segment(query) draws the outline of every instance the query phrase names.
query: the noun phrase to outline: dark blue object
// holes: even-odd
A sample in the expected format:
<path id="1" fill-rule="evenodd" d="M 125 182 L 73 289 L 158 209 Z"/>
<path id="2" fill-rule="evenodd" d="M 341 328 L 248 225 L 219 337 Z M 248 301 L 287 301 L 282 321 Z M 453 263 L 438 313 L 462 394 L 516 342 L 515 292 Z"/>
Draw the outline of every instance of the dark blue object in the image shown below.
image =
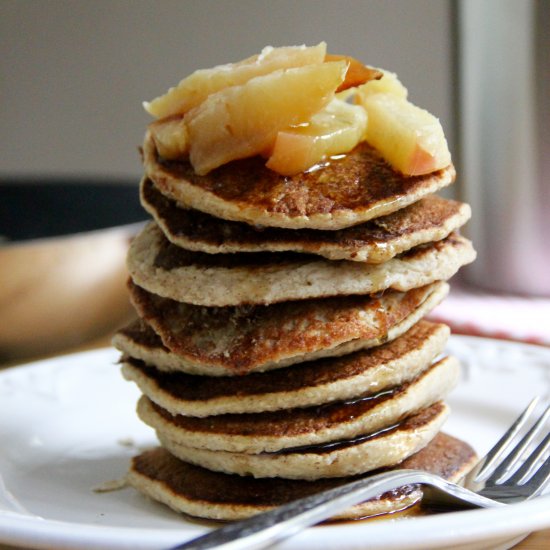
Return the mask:
<path id="1" fill-rule="evenodd" d="M 17 241 L 58 236 L 100 229 L 142 221 L 148 217 L 140 205 L 138 185 L 137 181 L 97 181 L 90 179 L 57 179 L 55 180 L 0 180 L 0 241 Z"/>

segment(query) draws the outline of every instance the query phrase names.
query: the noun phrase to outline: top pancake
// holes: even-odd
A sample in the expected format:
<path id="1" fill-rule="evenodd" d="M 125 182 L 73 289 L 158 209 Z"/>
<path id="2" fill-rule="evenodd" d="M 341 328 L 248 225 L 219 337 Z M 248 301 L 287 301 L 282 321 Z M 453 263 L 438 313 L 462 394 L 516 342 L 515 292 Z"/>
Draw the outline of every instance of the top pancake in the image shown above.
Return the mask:
<path id="1" fill-rule="evenodd" d="M 178 207 L 176 202 L 161 194 L 150 179 L 143 178 L 140 188 L 141 203 L 147 212 L 151 214 L 168 239 L 177 246 L 190 250 L 214 254 L 245 252 L 294 252 L 316 254 L 331 260 L 348 260 L 375 264 L 385 262 L 400 253 L 422 244 L 443 239 L 463 225 L 472 213 L 468 204 L 431 195 L 393 213 L 346 229 L 331 231 L 304 229 L 298 231 L 282 228 L 256 228 L 247 224 L 219 219 L 193 209 Z"/>
<path id="2" fill-rule="evenodd" d="M 335 230 L 355 225 L 398 210 L 452 183 L 455 177 L 454 165 L 427 175 L 410 177 L 396 172 L 374 149 L 364 142 L 342 158 L 330 162 L 322 168 L 301 173 L 295 176 L 283 176 L 266 168 L 264 159 L 256 157 L 231 162 L 203 176 L 196 175 L 189 161 L 168 161 L 159 157 L 153 139 L 148 131 L 144 140 L 143 155 L 145 173 L 155 184 L 163 194 L 177 201 L 181 204 L 226 220 L 240 221 L 250 224 L 295 229 L 306 228 Z"/>

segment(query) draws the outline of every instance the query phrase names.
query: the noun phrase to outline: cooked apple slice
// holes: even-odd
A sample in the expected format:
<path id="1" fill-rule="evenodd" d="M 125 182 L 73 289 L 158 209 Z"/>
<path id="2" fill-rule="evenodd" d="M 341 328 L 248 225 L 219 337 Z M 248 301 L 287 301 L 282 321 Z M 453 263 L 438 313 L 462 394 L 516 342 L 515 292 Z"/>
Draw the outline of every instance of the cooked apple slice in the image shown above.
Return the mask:
<path id="1" fill-rule="evenodd" d="M 187 132 L 187 127 L 182 115 L 177 115 L 162 119 L 152 123 L 148 126 L 156 146 L 156 148 L 160 156 L 166 159 L 173 159 L 180 158 L 188 154 L 189 150 L 189 142 Z"/>
<path id="2" fill-rule="evenodd" d="M 271 149 L 279 131 L 289 126 L 306 122 L 333 99 L 335 90 L 345 78 L 348 62 L 338 61 L 281 70 L 251 79 L 243 85 L 230 87 L 211 95 L 201 104 L 186 115 L 190 149 L 190 160 L 197 174 L 203 175 L 215 168 L 230 161 L 255 155 Z"/>
<path id="3" fill-rule="evenodd" d="M 255 77 L 268 74 L 276 70 L 323 63 L 326 52 L 326 44 L 322 42 L 316 46 L 310 47 L 302 46 L 274 48 L 269 46 L 263 49 L 261 53 L 236 63 L 222 65 L 209 69 L 198 70 L 179 82 L 177 86 L 169 89 L 167 93 L 149 102 L 144 102 L 144 109 L 154 116 L 161 118 L 176 114 L 183 114 L 200 104 L 211 94 L 231 86 L 240 85 Z"/>
<path id="4" fill-rule="evenodd" d="M 396 95 L 387 93 L 371 94 L 363 98 L 362 103 L 368 114 L 368 122 L 366 134 L 366 141 L 379 151 L 384 158 L 397 170 L 406 175 L 423 175 L 444 168 L 450 164 L 451 158 L 446 140 L 439 120 L 431 114 Z"/>
<path id="5" fill-rule="evenodd" d="M 407 98 L 408 92 L 404 85 L 400 81 L 395 73 L 380 69 L 382 77 L 378 79 L 372 79 L 363 84 L 358 87 L 357 92 L 361 98 L 363 97 L 377 93 L 389 93 L 405 99 Z"/>
<path id="6" fill-rule="evenodd" d="M 335 98 L 322 110 L 312 116 L 309 122 L 279 131 L 275 143 L 272 153 L 266 165 L 269 168 L 283 175 L 293 175 L 307 170 L 330 156 L 345 153 L 353 149 L 364 136 L 367 124 L 367 115 L 365 109 L 361 106 L 348 104 L 341 100 Z"/>

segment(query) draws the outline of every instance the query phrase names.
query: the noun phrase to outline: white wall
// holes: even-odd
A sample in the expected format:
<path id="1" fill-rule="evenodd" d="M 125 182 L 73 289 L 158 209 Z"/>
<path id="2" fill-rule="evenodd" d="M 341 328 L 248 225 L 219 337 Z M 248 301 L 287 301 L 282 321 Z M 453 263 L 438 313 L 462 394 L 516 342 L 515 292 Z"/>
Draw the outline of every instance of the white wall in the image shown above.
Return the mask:
<path id="1" fill-rule="evenodd" d="M 440 117 L 453 147 L 451 24 L 450 0 L 240 0 L 135 1 L 75 0 L 39 1 L 2 0 L 0 7 L 0 174 L 76 174 L 139 177 L 141 170 L 137 152 L 148 117 L 141 107 L 141 101 L 158 95 L 193 70 L 243 58 L 257 52 L 265 45 L 313 44 L 325 39 L 331 52 L 352 55 L 371 65 L 380 66 L 397 72 L 409 89 L 411 99 Z"/>

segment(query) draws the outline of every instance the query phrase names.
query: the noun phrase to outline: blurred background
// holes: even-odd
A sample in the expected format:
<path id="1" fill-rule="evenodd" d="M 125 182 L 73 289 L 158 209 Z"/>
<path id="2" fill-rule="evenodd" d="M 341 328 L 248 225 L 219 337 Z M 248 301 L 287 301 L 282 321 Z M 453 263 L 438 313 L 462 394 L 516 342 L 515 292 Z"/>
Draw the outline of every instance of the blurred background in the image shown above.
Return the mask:
<path id="1" fill-rule="evenodd" d="M 459 175 L 456 185 L 444 193 L 471 202 L 475 215 L 465 231 L 474 241 L 480 258 L 462 272 L 465 282 L 477 288 L 519 295 L 550 296 L 550 152 L 550 0 L 276 0 L 174 0 L 152 1 L 118 0 L 67 0 L 37 1 L 3 0 L 0 4 L 0 202 L 5 201 L 7 184 L 23 184 L 44 179 L 65 184 L 89 182 L 136 187 L 142 174 L 138 151 L 146 124 L 151 120 L 140 104 L 162 93 L 192 71 L 248 57 L 267 45 L 315 44 L 324 39 L 331 52 L 352 55 L 368 64 L 395 71 L 408 89 L 410 100 L 441 118 Z M 24 265 L 14 281 L 13 261 L 4 247 L 0 249 L 0 287 L 13 289 L 10 301 L 0 296 L 0 361 L 12 354 L 5 342 L 19 333 L 18 349 L 29 344 L 14 321 L 17 316 L 11 308 L 26 292 L 21 274 L 30 272 Z M 123 250 L 119 241 L 117 252 L 112 254 L 112 270 L 120 287 Z M 75 325 L 76 315 L 57 312 L 66 325 Z M 85 293 L 90 301 L 98 291 L 87 281 Z M 108 312 L 117 323 L 127 312 Z M 73 334 L 63 345 L 81 340 L 83 335 Z M 88 305 L 78 304 L 75 311 L 85 312 Z M 53 297 L 60 291 L 55 287 L 46 293 Z M 20 211 L 14 218 L 24 218 L 29 212 Z M 141 214 L 120 222 L 138 221 Z M 61 217 L 76 217 L 69 209 Z M 56 284 L 69 285 L 59 277 Z"/>

